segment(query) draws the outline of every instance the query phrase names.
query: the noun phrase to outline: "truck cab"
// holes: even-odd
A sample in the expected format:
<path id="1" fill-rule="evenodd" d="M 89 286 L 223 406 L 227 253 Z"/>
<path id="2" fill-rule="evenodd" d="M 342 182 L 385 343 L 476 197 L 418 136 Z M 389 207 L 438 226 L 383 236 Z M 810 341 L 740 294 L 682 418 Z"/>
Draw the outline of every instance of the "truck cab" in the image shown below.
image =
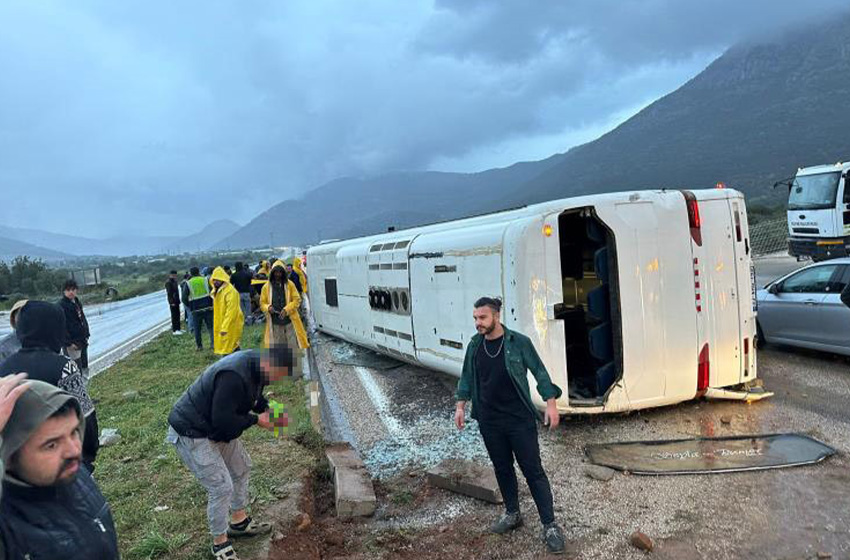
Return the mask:
<path id="1" fill-rule="evenodd" d="M 789 238 L 789 254 L 798 257 L 810 257 L 815 261 L 847 256 L 850 252 L 850 190 L 845 186 L 850 163 L 839 162 L 833 165 L 822 165 L 799 169 L 790 184 L 787 211 Z"/>

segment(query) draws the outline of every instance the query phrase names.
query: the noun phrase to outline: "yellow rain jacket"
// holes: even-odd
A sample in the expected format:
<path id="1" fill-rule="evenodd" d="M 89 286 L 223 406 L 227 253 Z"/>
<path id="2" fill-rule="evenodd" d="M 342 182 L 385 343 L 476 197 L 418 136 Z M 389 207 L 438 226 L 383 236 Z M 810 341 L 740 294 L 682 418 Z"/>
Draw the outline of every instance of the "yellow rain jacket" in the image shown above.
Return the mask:
<path id="1" fill-rule="evenodd" d="M 278 259 L 273 265 L 271 271 L 273 273 L 275 269 L 282 269 L 286 283 L 286 304 L 283 310 L 289 317 L 295 330 L 297 340 L 300 348 L 305 349 L 310 347 L 309 341 L 298 311 L 301 302 L 301 298 L 293 282 L 287 280 L 287 272 L 284 263 Z M 270 281 L 263 286 L 260 299 L 260 308 L 266 315 L 266 325 L 265 344 L 268 348 L 270 341 L 270 336 L 271 320 L 269 314 L 269 309 L 272 299 L 271 295 L 272 283 Z M 271 280 L 271 272 L 269 277 Z"/>
<path id="2" fill-rule="evenodd" d="M 299 277 L 303 293 L 306 294 L 308 293 L 307 278 L 305 273 L 302 268 L 302 262 L 300 257 L 296 256 L 293 260 L 292 266 L 294 271 L 296 272 Z"/>
<path id="3" fill-rule="evenodd" d="M 260 268 L 252 280 L 251 284 L 257 288 L 255 289 L 261 289 L 266 285 L 269 272 L 269 266 L 268 261 L 260 261 Z M 261 275 L 264 276 L 261 278 L 256 278 Z"/>
<path id="4" fill-rule="evenodd" d="M 215 268 L 210 279 L 211 287 L 216 279 L 224 283 L 217 289 L 213 288 L 213 312 L 214 350 L 215 354 L 224 355 L 232 353 L 240 344 L 244 321 L 244 317 L 240 307 L 240 300 L 238 291 L 231 285 L 229 277 L 221 266 Z"/>

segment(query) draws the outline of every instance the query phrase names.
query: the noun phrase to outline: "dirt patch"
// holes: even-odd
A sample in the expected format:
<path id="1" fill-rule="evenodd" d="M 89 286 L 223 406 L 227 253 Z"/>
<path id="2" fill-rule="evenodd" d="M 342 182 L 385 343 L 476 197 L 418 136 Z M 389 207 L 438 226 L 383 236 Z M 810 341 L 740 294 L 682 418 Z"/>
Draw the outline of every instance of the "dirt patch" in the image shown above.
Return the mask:
<path id="1" fill-rule="evenodd" d="M 411 471 L 394 478 L 374 482 L 379 505 L 377 513 L 369 519 L 340 520 L 335 517 L 332 482 L 319 466 L 305 485 L 300 508 L 310 518 L 298 517 L 273 539 L 269 560 L 306 560 L 329 559 L 363 560 L 384 559 L 417 560 L 424 557 L 439 559 L 460 559 L 548 558 L 539 539 L 539 526 L 533 511 L 526 519 L 526 527 L 504 537 L 488 534 L 484 528 L 501 513 L 501 508 L 429 486 L 423 473 Z M 575 552 L 565 557 L 575 557 Z"/>

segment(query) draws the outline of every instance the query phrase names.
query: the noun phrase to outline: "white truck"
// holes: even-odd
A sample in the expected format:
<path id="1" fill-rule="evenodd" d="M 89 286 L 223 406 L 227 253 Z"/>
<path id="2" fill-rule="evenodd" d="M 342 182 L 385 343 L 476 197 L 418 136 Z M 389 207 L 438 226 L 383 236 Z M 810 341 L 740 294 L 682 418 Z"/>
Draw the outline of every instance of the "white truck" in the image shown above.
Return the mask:
<path id="1" fill-rule="evenodd" d="M 798 258 L 809 257 L 816 261 L 850 255 L 850 189 L 846 187 L 847 174 L 850 169 L 850 163 L 840 163 L 800 168 L 791 180 L 777 183 L 789 185 L 789 194 L 787 212 L 789 239 L 789 254 Z"/>

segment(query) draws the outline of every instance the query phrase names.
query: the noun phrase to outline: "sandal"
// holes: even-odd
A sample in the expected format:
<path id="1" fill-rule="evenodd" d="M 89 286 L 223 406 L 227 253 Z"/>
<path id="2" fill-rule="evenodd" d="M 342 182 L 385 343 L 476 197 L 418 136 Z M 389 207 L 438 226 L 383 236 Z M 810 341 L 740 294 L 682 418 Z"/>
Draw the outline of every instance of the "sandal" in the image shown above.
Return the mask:
<path id="1" fill-rule="evenodd" d="M 219 545 L 213 545 L 212 550 L 213 557 L 217 560 L 239 560 L 232 546 L 232 544 L 229 540 Z"/>
<path id="2" fill-rule="evenodd" d="M 238 524 L 230 523 L 227 532 L 228 536 L 234 537 L 251 536 L 267 533 L 271 531 L 271 523 L 265 522 L 257 522 L 250 517 L 247 517 L 244 521 Z"/>

